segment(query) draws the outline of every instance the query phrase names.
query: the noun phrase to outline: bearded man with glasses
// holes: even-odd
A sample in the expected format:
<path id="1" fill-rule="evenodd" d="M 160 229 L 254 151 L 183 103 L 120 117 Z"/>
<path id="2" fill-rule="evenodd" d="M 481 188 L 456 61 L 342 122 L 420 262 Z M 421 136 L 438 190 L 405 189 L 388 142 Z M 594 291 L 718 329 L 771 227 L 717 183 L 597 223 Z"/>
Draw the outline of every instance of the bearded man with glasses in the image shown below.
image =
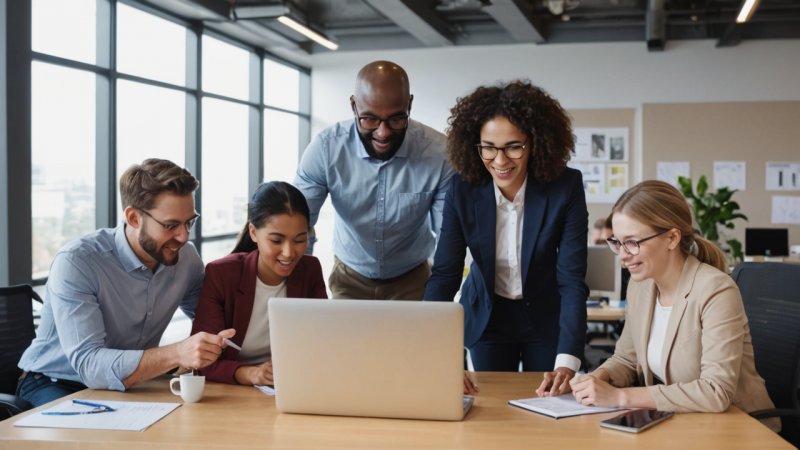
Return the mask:
<path id="1" fill-rule="evenodd" d="M 125 219 L 118 227 L 102 229 L 66 244 L 55 257 L 49 273 L 40 324 L 36 337 L 20 359 L 19 366 L 23 371 L 16 394 L 37 406 L 85 388 L 118 390 L 123 391 L 135 384 L 156 377 L 176 367 L 201 368 L 215 362 L 225 344 L 222 339 L 233 337 L 235 330 L 223 330 L 218 335 L 198 333 L 176 344 L 158 347 L 162 335 L 178 307 L 192 320 L 204 277 L 204 265 L 193 245 L 189 241 L 189 232 L 199 216 L 194 209 L 194 193 L 199 183 L 188 171 L 167 160 L 149 159 L 127 169 L 120 178 L 120 190 Z"/>
<path id="2" fill-rule="evenodd" d="M 338 123 L 324 130 L 313 140 L 305 151 L 298 169 L 295 184 L 308 199 L 312 227 L 317 221 L 321 207 L 329 194 L 336 212 L 333 239 L 335 260 L 329 283 L 333 298 L 378 299 L 421 299 L 431 270 L 427 260 L 433 255 L 436 236 L 440 229 L 444 198 L 453 173 L 444 155 L 445 139 L 443 134 L 410 118 L 412 100 L 407 73 L 399 65 L 388 61 L 375 61 L 363 67 L 357 75 L 355 93 L 349 98 L 353 118 Z"/>

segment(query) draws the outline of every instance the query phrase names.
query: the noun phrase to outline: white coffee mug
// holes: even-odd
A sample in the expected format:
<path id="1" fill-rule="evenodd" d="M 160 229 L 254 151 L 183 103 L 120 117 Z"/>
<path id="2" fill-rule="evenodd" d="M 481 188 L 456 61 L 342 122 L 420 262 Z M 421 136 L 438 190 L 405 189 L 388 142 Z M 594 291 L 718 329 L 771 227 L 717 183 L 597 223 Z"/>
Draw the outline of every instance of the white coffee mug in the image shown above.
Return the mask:
<path id="1" fill-rule="evenodd" d="M 194 375 L 190 373 L 180 375 L 180 378 L 172 378 L 170 382 L 170 390 L 175 395 L 179 395 L 187 403 L 197 402 L 202 399 L 204 390 L 205 378 L 204 376 Z M 180 383 L 180 390 L 175 390 L 175 383 Z"/>

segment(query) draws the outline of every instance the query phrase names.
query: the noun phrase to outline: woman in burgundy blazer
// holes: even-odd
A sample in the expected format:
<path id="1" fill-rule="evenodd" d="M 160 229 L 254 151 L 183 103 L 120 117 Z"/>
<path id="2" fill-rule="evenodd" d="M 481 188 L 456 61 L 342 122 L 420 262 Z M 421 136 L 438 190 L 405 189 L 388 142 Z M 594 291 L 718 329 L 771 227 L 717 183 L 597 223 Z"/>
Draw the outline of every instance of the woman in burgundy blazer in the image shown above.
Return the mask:
<path id="1" fill-rule="evenodd" d="M 259 186 L 248 206 L 248 222 L 233 253 L 208 264 L 191 334 L 203 331 L 215 334 L 224 329 L 235 328 L 236 334 L 231 340 L 240 347 L 244 346 L 256 301 L 266 302 L 266 298 L 256 299 L 256 285 L 283 292 L 285 285 L 285 296 L 303 298 L 328 298 L 320 264 L 316 257 L 304 255 L 308 237 L 309 210 L 305 199 L 299 191 L 288 183 L 270 182 Z M 223 351 L 218 360 L 200 371 L 208 380 L 233 384 L 271 384 L 272 362 L 269 357 L 264 361 L 240 361 L 240 350 L 228 346 Z M 262 342 L 260 351 L 269 353 L 269 342 Z M 264 333 L 264 329 L 252 331 Z M 260 311 L 266 312 L 263 304 Z"/>

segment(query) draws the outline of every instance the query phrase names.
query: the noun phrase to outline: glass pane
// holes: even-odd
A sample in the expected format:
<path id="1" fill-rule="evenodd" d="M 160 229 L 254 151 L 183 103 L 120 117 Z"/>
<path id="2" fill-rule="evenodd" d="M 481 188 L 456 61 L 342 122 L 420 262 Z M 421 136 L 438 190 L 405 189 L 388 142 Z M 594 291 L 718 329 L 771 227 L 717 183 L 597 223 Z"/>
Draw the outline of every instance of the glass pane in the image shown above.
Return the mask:
<path id="1" fill-rule="evenodd" d="M 202 258 L 205 264 L 207 264 L 213 261 L 221 258 L 231 253 L 236 243 L 236 239 L 234 238 L 216 241 L 206 242 L 201 245 L 202 253 Z"/>
<path id="2" fill-rule="evenodd" d="M 185 159 L 185 93 L 123 80 L 118 80 L 117 85 L 117 179 L 130 165 L 141 162 L 147 158 L 160 158 L 167 159 L 183 167 Z M 116 205 L 120 205 L 118 192 Z"/>
<path id="3" fill-rule="evenodd" d="M 117 15 L 117 63 L 119 72 L 130 74 L 183 86 L 186 79 L 186 32 L 185 28 L 177 24 L 118 2 Z"/>
<path id="4" fill-rule="evenodd" d="M 32 47 L 34 51 L 88 63 L 96 63 L 96 0 L 32 0 Z"/>
<path id="5" fill-rule="evenodd" d="M 290 182 L 294 180 L 299 158 L 299 128 L 298 116 L 293 114 L 275 111 L 265 110 L 264 119 L 264 181 L 272 181 L 277 180 Z"/>
<path id="6" fill-rule="evenodd" d="M 32 62 L 32 131 L 32 274 L 34 279 L 46 276 L 55 253 L 68 241 L 95 230 L 95 103 L 96 91 L 95 74 L 38 62 Z"/>
<path id="7" fill-rule="evenodd" d="M 295 69 L 265 58 L 263 66 L 264 78 L 264 104 L 292 111 L 299 111 L 299 88 L 300 72 Z"/>
<path id="8" fill-rule="evenodd" d="M 202 194 L 202 234 L 206 236 L 240 232 L 246 219 L 246 206 L 248 199 L 248 106 L 207 98 L 202 103 L 202 174 L 200 178 Z"/>
<path id="9" fill-rule="evenodd" d="M 243 49 L 204 35 L 202 39 L 202 87 L 204 91 L 243 100 L 248 100 L 249 94 L 249 52 Z"/>

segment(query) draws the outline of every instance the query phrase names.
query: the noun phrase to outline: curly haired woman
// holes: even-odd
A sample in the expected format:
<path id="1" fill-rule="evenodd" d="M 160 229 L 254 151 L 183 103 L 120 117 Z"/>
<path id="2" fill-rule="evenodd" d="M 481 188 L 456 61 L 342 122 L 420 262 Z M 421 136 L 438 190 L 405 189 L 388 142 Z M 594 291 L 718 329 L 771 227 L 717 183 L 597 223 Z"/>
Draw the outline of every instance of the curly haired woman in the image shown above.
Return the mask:
<path id="1" fill-rule="evenodd" d="M 458 100 L 449 119 L 447 154 L 457 173 L 445 200 L 443 221 L 431 276 L 426 286 L 425 300 L 452 301 L 461 283 L 467 247 L 473 259 L 468 276 L 461 287 L 461 301 L 465 311 L 465 341 L 475 369 L 481 371 L 518 371 L 521 364 L 524 371 L 554 371 L 551 390 L 568 386 L 568 381 L 580 367 L 585 340 L 587 287 L 583 281 L 586 269 L 588 217 L 581 173 L 566 166 L 574 143 L 570 119 L 558 102 L 541 89 L 524 80 L 480 88 Z M 474 387 L 465 377 L 465 392 L 473 391 Z"/>

